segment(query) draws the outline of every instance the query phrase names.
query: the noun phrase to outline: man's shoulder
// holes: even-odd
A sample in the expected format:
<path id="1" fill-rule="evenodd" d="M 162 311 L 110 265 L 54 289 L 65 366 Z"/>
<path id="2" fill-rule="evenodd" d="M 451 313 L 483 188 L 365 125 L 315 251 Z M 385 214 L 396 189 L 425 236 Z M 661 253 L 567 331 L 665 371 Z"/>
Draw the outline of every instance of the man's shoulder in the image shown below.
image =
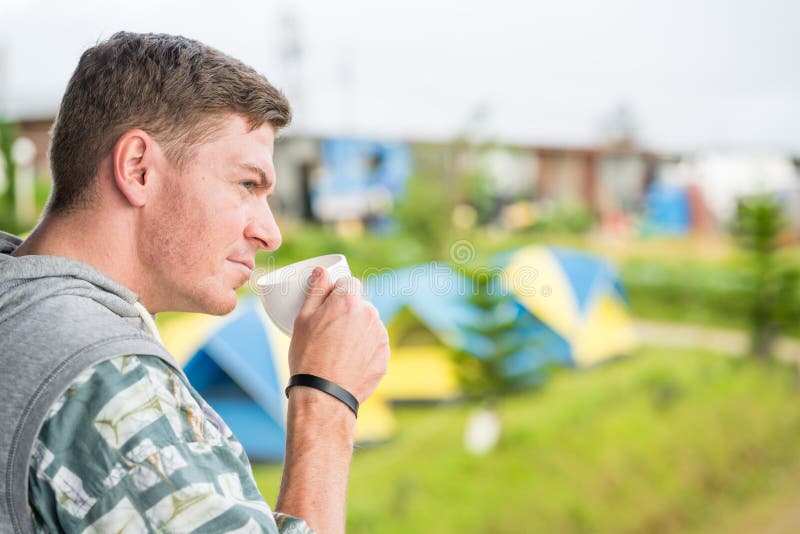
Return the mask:
<path id="1" fill-rule="evenodd" d="M 77 375 L 98 362 L 128 354 L 153 354 L 174 365 L 173 361 L 163 346 L 145 327 L 145 312 L 140 312 L 136 294 L 89 266 L 74 260 L 55 256 L 38 258 L 27 256 L 18 261 L 28 260 L 7 273 L 8 288 L 0 297 L 0 364 L 6 364 L 12 372 L 0 377 L 0 390 L 14 391 L 20 403 L 40 402 L 49 405 Z M 30 408 L 21 407 L 28 413 Z"/>
<path id="2" fill-rule="evenodd" d="M 2 330 L 14 330 L 44 341 L 52 341 L 59 343 L 79 344 L 84 339 L 104 338 L 122 333 L 134 333 L 140 331 L 140 317 L 136 315 L 122 316 L 101 303 L 85 295 L 73 294 L 59 294 L 40 299 L 20 310 L 7 320 L 9 326 L 3 325 Z"/>
<path id="3" fill-rule="evenodd" d="M 166 357 L 166 350 L 141 328 L 141 318 L 120 316 L 101 304 L 81 295 L 57 295 L 42 300 L 5 322 L 0 329 L 4 342 L 2 349 L 2 359 L 8 358 L 14 361 L 17 373 L 29 375 L 29 379 L 39 376 L 43 377 L 59 370 L 77 373 L 98 362 L 114 357 L 137 353 L 150 354 Z M 67 373 L 65 380 L 72 379 Z"/>
<path id="4" fill-rule="evenodd" d="M 68 327 L 73 327 L 78 325 L 89 326 L 94 323 L 110 324 L 119 327 L 134 319 L 138 321 L 138 314 L 130 313 L 123 315 L 114 310 L 110 309 L 108 305 L 87 294 L 58 294 L 38 299 L 19 313 L 28 316 L 34 315 L 44 318 L 51 325 L 64 325 Z"/>
<path id="5" fill-rule="evenodd" d="M 253 479 L 249 462 L 235 438 L 204 415 L 202 401 L 195 398 L 180 376 L 158 358 L 134 354 L 114 358 L 97 364 L 76 379 L 50 411 L 40 431 L 29 468 L 29 499 L 39 525 L 62 524 L 77 532 L 91 527 L 99 531 L 116 530 L 125 522 L 144 532 L 149 525 L 156 530 L 197 529 L 204 532 L 230 531 L 247 525 L 254 531 L 274 532 L 274 520 Z"/>

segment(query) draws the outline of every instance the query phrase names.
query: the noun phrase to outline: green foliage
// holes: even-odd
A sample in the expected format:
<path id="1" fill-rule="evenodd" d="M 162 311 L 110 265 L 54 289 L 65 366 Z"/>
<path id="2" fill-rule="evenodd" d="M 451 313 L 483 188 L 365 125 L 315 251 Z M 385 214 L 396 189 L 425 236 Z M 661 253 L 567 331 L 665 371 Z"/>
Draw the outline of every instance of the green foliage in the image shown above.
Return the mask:
<path id="1" fill-rule="evenodd" d="M 454 193 L 440 176 L 417 173 L 410 178 L 407 184 L 406 194 L 395 207 L 394 215 L 403 233 L 419 241 L 429 253 L 429 260 L 443 260 L 447 258 L 448 244 L 451 234 L 451 216 L 455 201 Z"/>
<path id="2" fill-rule="evenodd" d="M 800 427 L 800 404 L 796 370 L 776 364 L 760 365 L 709 351 L 644 348 L 633 357 L 587 372 L 561 372 L 537 391 L 507 398 L 503 412 L 504 435 L 492 454 L 477 458 L 464 451 L 461 440 L 464 424 L 473 410 L 473 405 L 398 409 L 398 434 L 389 444 L 356 451 L 352 466 L 348 504 L 348 533 L 442 532 L 576 532 L 720 532 L 718 522 L 734 518 L 744 504 L 771 491 L 772 482 L 783 474 L 800 472 L 796 440 Z M 256 479 L 265 497 L 273 503 L 278 490 L 280 466 L 255 466 Z"/>
<path id="3" fill-rule="evenodd" d="M 565 211 L 561 218 L 564 229 L 569 232 L 577 234 L 584 234 L 590 231 L 594 226 L 596 222 L 596 218 L 593 212 L 586 207 L 577 207 L 570 210 Z"/>
<path id="4" fill-rule="evenodd" d="M 581 205 L 573 205 L 563 204 L 556 207 L 551 213 L 547 213 L 536 227 L 540 230 L 545 230 L 551 232 L 564 232 L 578 235 L 587 233 L 593 228 L 596 222 L 596 218 L 594 214 L 588 207 Z"/>
<path id="5" fill-rule="evenodd" d="M 689 260 L 675 261 L 632 259 L 621 264 L 621 275 L 635 315 L 647 318 L 674 321 L 681 321 L 735 328 L 743 328 L 747 325 L 746 288 L 746 273 L 740 266 L 720 265 L 703 265 Z"/>
<path id="6" fill-rule="evenodd" d="M 427 260 L 447 260 L 450 243 L 455 239 L 452 218 L 455 205 L 465 204 L 474 208 L 477 216 L 476 224 L 480 226 L 490 223 L 495 213 L 495 202 L 491 180 L 477 162 L 476 156 L 483 149 L 459 139 L 445 149 L 417 146 L 415 152 L 417 172 L 411 176 L 406 185 L 406 194 L 395 206 L 393 214 L 402 233 L 418 241 L 428 252 Z"/>
<path id="7" fill-rule="evenodd" d="M 491 401 L 520 389 L 534 382 L 537 377 L 532 373 L 509 374 L 508 361 L 526 348 L 528 344 L 520 337 L 516 322 L 517 314 L 514 297 L 502 284 L 498 273 L 488 270 L 480 270 L 472 274 L 474 292 L 469 299 L 470 304 L 474 307 L 479 318 L 475 325 L 465 326 L 466 330 L 478 335 L 485 343 L 486 350 L 481 350 L 480 356 L 464 351 L 455 351 L 453 355 L 461 387 L 470 397 L 487 398 Z"/>
<path id="8" fill-rule="evenodd" d="M 672 260 L 632 259 L 621 263 L 621 275 L 631 303 L 632 311 L 635 316 L 650 319 L 692 323 L 734 329 L 748 329 L 751 321 L 752 275 L 749 261 L 734 260 L 706 264 L 686 259 L 677 258 Z M 783 323 L 781 334 L 800 338 L 800 320 Z M 798 262 L 789 256 L 783 255 L 779 260 L 790 272 Z M 800 286 L 794 290 L 794 300 L 800 299 Z"/>
<path id="9" fill-rule="evenodd" d="M 0 229 L 13 233 L 17 233 L 20 229 L 16 220 L 15 197 L 16 171 L 16 164 L 11 156 L 12 146 L 17 137 L 17 128 L 15 124 L 0 118 L 0 153 L 7 186 L 5 191 L 0 197 Z"/>
<path id="10" fill-rule="evenodd" d="M 751 260 L 748 276 L 747 304 L 749 311 L 751 335 L 751 348 L 754 355 L 761 357 L 769 357 L 775 342 L 783 326 L 797 321 L 800 317 L 800 301 L 796 298 L 800 280 L 800 269 L 779 264 L 777 257 L 780 236 L 788 225 L 781 206 L 772 195 L 760 195 L 742 200 L 738 206 L 735 222 L 734 233 L 739 245 L 750 254 Z"/>
<path id="11" fill-rule="evenodd" d="M 477 216 L 477 224 L 482 225 L 490 223 L 493 215 L 494 207 L 494 199 L 489 178 L 479 170 L 473 170 L 460 177 L 459 197 L 458 200 L 471 206 L 476 210 Z"/>

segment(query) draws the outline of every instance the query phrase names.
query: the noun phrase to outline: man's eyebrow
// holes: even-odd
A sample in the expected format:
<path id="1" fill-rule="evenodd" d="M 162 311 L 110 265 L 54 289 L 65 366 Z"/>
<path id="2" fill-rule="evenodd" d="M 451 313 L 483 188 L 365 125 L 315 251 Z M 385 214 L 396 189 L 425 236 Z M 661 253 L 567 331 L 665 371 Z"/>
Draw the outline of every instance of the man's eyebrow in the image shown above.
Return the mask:
<path id="1" fill-rule="evenodd" d="M 247 171 L 258 175 L 260 179 L 260 183 L 259 186 L 263 188 L 268 189 L 274 185 L 274 181 L 261 167 L 256 164 L 250 163 L 243 163 L 239 165 L 242 169 Z"/>

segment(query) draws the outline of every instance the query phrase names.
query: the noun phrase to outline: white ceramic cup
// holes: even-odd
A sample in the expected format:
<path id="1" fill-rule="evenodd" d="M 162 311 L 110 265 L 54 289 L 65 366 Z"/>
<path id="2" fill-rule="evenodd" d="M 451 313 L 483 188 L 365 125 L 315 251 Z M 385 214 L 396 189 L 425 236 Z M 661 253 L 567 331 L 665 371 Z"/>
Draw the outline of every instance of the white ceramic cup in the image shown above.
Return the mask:
<path id="1" fill-rule="evenodd" d="M 309 279 L 314 268 L 318 266 L 325 267 L 330 282 L 334 283 L 341 278 L 351 277 L 351 272 L 345 257 L 340 254 L 332 254 L 308 259 L 278 269 L 260 277 L 256 282 L 263 307 L 270 318 L 282 331 L 291 336 L 293 331 L 294 321 L 302 306 L 308 293 Z"/>

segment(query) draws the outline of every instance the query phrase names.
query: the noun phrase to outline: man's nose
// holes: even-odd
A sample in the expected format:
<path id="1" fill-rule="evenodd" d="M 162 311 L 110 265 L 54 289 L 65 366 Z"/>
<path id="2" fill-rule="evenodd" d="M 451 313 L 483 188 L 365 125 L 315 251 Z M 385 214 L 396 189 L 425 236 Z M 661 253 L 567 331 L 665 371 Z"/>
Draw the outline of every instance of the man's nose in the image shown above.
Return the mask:
<path id="1" fill-rule="evenodd" d="M 280 247 L 282 240 L 281 233 L 276 221 L 268 204 L 266 202 L 259 206 L 254 217 L 250 221 L 246 227 L 245 236 L 250 239 L 255 239 L 258 243 L 259 249 L 264 249 L 269 251 L 273 251 Z"/>

